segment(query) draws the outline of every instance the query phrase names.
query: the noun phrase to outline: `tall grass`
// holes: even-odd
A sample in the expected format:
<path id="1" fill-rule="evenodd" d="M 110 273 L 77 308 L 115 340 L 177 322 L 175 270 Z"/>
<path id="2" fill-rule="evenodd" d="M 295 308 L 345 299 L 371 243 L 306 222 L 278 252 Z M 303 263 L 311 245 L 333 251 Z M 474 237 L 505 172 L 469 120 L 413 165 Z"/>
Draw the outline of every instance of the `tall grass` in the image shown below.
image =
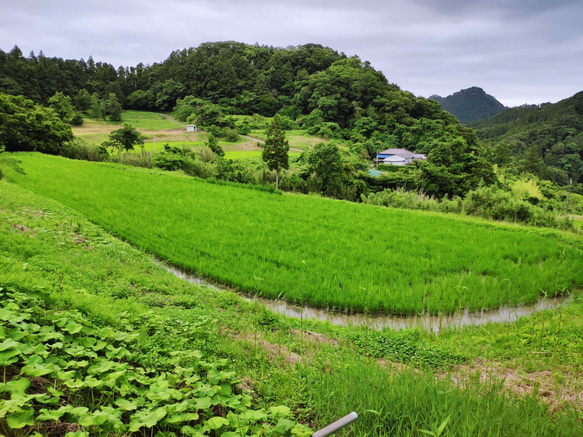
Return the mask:
<path id="1" fill-rule="evenodd" d="M 220 282 L 258 295 L 342 310 L 407 314 L 418 312 L 451 312 L 464 308 L 474 310 L 535 301 L 542 293 L 553 296 L 583 285 L 583 255 L 579 244 L 566 244 L 566 236 L 550 230 L 510 227 L 416 211 L 394 210 L 312 197 L 286 195 L 274 196 L 264 192 L 245 190 L 114 165 L 83 162 L 30 153 L 19 155 L 27 174 L 17 179 L 23 186 L 73 207 L 113 233 L 179 266 Z"/>
<path id="2" fill-rule="evenodd" d="M 416 436 L 438 435 L 438 428 L 445 423 L 442 435 L 455 436 L 578 436 L 583 430 L 581 423 L 573 416 L 564 416 L 560 422 L 554 423 L 546 406 L 539 404 L 533 395 L 518 399 L 507 394 L 500 382 L 479 383 L 479 373 L 467 380 L 463 389 L 448 375 L 438 377 L 428 373 L 419 373 L 409 369 L 383 368 L 372 362 L 356 360 L 342 363 L 342 370 L 332 369 L 322 374 L 312 390 L 314 406 L 321 423 L 329 423 L 354 410 L 360 417 L 350 426 L 352 435 L 393 436 L 399 435 Z M 306 374 L 311 374 L 310 369 L 305 369 Z"/>

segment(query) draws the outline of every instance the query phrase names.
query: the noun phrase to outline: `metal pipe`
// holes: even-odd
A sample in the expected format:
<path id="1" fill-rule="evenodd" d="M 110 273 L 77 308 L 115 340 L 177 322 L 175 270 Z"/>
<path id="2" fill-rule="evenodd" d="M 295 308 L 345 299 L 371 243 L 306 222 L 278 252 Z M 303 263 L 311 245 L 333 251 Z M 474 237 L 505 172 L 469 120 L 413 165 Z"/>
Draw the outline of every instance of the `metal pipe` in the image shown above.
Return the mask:
<path id="1" fill-rule="evenodd" d="M 342 428 L 346 426 L 358 418 L 356 411 L 349 414 L 318 431 L 313 434 L 312 437 L 325 437 L 335 433 Z"/>

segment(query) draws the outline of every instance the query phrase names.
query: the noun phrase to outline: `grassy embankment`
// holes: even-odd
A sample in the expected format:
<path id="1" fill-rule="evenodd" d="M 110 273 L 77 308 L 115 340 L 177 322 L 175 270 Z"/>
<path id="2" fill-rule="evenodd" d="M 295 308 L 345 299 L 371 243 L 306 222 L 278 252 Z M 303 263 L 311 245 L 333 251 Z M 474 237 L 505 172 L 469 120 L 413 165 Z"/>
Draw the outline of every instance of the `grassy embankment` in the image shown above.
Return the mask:
<path id="1" fill-rule="evenodd" d="M 495 379 L 482 381 L 486 371 L 465 373 L 457 366 L 454 374 L 424 370 L 446 366 L 462 359 L 469 363 L 487 350 L 491 360 L 527 356 L 538 359 L 538 330 L 541 334 L 541 347 L 555 357 L 554 370 L 573 364 L 571 376 L 581 369 L 572 359 L 581 353 L 581 299 L 559 313 L 546 312 L 542 331 L 537 318 L 524 319 L 519 327 L 492 326 L 449 332 L 443 339 L 418 332 L 374 333 L 365 328 L 345 328 L 279 317 L 229 292 L 218 292 L 184 283 L 163 270 L 142 253 L 102 231 L 77 212 L 11 184 L 0 181 L 0 286 L 5 290 L 2 301 L 2 353 L 16 349 L 14 343 L 28 343 L 32 348 L 22 347 L 13 363 L 2 362 L 4 373 L 3 407 L 23 409 L 8 421 L 0 420 L 5 435 L 30 435 L 35 430 L 42 434 L 86 431 L 94 435 L 122 435 L 178 432 L 195 435 L 193 429 L 213 435 L 226 431 L 239 435 L 260 430 L 289 433 L 295 422 L 281 419 L 287 410 L 273 405 L 286 404 L 298 419 L 319 427 L 354 409 L 360 416 L 350 435 L 425 435 L 445 422 L 445 435 L 459 436 L 474 435 L 581 435 L 583 426 L 564 404 L 551 417 L 546 406 L 538 402 L 541 392 L 519 397 L 506 392 L 502 382 Z M 448 350 L 448 342 L 472 341 L 479 340 L 470 348 Z M 571 389 L 581 385 L 580 373 L 575 382 L 565 381 Z M 523 341 L 529 331 L 537 342 Z M 397 364 L 415 363 L 420 370 Z M 46 337 L 43 348 L 38 343 L 41 334 Z M 254 407 L 255 412 L 245 410 L 251 400 Z M 28 388 L 24 378 L 33 381 Z M 27 328 L 25 337 L 18 333 Z"/>
<path id="2" fill-rule="evenodd" d="M 433 313 L 496 308 L 505 303 L 516 304 L 535 301 L 542 295 L 566 294 L 583 285 L 581 241 L 575 236 L 546 229 L 523 228 L 473 219 L 412 211 L 394 210 L 312 197 L 272 194 L 211 184 L 196 180 L 107 164 L 97 164 L 32 154 L 21 154 L 27 175 L 17 177 L 22 185 L 40 194 L 51 197 L 83 213 L 91 220 L 124 239 L 179 266 L 216 281 L 261 296 L 324 307 L 374 313 L 412 314 L 427 311 Z"/>

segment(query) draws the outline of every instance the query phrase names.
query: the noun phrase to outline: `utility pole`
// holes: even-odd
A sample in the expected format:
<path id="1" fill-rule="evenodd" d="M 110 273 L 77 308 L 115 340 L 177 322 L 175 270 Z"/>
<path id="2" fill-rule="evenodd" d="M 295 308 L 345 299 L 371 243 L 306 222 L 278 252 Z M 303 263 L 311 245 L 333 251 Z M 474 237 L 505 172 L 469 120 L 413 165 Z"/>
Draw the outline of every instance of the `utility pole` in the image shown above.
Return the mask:
<path id="1" fill-rule="evenodd" d="M 565 214 L 567 217 L 568 211 L 570 198 L 571 192 L 572 182 L 572 178 L 570 178 L 570 182 L 569 187 L 567 201 L 566 206 L 566 210 Z"/>

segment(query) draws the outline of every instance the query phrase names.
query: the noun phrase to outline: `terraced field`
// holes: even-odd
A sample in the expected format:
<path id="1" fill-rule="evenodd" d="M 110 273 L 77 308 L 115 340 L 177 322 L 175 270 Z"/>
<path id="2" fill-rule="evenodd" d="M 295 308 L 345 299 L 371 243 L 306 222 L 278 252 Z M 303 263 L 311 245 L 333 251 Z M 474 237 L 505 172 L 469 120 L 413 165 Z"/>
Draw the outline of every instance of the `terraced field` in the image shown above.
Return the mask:
<path id="1" fill-rule="evenodd" d="M 451 312 L 466 308 L 474 310 L 535 301 L 542 295 L 555 295 L 569 292 L 583 285 L 583 256 L 580 240 L 554 231 L 516 227 L 413 211 L 394 210 L 312 197 L 274 194 L 248 189 L 213 184 L 156 171 L 147 171 L 114 165 L 74 161 L 36 154 L 20 154 L 27 175 L 18 177 L 18 182 L 30 190 L 55 199 L 81 212 L 97 224 L 143 249 L 195 273 L 241 290 L 271 298 L 342 310 L 403 314 Z"/>

